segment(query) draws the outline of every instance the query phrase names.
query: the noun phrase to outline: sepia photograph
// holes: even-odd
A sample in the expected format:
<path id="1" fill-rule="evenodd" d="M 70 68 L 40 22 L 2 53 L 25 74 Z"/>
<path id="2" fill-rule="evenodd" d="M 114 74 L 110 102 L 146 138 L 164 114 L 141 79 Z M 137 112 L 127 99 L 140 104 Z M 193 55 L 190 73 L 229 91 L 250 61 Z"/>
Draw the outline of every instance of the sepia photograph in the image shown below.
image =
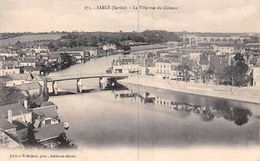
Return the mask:
<path id="1" fill-rule="evenodd" d="M 254 0 L 57 0 L 0 0 L 0 161 L 36 160 L 121 161 L 260 161 L 260 0 Z"/>

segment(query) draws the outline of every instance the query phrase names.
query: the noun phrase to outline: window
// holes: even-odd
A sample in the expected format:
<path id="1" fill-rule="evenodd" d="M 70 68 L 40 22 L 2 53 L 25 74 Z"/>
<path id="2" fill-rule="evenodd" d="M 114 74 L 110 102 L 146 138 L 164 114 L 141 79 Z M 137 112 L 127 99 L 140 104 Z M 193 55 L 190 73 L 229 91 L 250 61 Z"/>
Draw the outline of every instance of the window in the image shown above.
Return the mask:
<path id="1" fill-rule="evenodd" d="M 51 125 L 51 119 L 50 118 L 48 119 L 45 120 L 45 125 Z"/>

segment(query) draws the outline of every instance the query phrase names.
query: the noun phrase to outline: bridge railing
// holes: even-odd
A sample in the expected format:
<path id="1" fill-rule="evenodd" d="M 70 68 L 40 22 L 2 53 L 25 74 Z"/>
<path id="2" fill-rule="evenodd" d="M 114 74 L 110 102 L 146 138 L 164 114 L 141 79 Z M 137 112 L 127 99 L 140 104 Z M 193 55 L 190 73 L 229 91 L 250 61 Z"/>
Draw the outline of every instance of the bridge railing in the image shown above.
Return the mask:
<path id="1" fill-rule="evenodd" d="M 53 76 L 47 76 L 46 79 L 51 81 L 52 80 L 57 80 L 72 79 L 80 79 L 91 77 L 89 78 L 95 77 L 93 78 L 97 77 L 95 78 L 106 77 L 128 77 L 128 75 L 124 74 L 115 74 L 99 73 L 83 73 L 85 74 L 81 73 L 83 74 L 69 74 L 65 75 Z"/>

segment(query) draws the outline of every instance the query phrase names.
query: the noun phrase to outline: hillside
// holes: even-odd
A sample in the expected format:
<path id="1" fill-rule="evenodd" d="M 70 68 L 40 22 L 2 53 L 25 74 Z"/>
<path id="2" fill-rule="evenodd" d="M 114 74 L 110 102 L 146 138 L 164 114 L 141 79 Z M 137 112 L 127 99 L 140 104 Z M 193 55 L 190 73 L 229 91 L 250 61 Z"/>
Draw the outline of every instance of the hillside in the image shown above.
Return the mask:
<path id="1" fill-rule="evenodd" d="M 6 39 L 1 39 L 0 42 L 0 46 L 5 45 L 5 46 L 8 45 L 12 45 L 19 41 L 22 42 L 31 42 L 35 41 L 50 40 L 56 40 L 60 39 L 63 34 L 56 34 L 50 33 L 48 34 L 31 34 L 19 36 L 14 37 Z"/>

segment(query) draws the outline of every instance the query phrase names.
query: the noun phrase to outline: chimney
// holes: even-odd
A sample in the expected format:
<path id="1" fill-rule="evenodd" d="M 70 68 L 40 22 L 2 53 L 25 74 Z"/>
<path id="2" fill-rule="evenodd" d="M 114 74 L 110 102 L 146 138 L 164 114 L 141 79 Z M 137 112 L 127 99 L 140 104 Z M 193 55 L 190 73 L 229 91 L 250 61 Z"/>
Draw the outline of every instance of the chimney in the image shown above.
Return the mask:
<path id="1" fill-rule="evenodd" d="M 12 111 L 10 110 L 8 110 L 8 122 L 12 123 L 12 118 L 13 120 L 12 115 Z"/>
<path id="2" fill-rule="evenodd" d="M 27 110 L 28 108 L 28 100 L 25 99 L 24 102 L 24 106 Z"/>

